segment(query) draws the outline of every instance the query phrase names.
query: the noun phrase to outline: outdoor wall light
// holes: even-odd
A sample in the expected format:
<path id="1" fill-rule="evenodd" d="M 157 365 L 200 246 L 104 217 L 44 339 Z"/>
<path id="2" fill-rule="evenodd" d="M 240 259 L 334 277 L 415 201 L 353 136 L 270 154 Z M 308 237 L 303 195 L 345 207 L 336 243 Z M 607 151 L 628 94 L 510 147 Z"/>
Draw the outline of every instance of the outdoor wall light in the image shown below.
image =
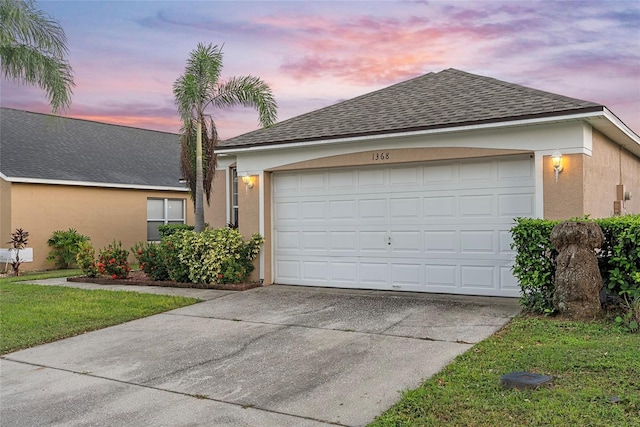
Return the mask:
<path id="1" fill-rule="evenodd" d="M 254 181 L 253 176 L 249 175 L 244 175 L 246 176 L 242 176 L 242 181 L 247 187 L 248 188 L 253 188 L 254 185 Z"/>
<path id="2" fill-rule="evenodd" d="M 551 158 L 555 173 L 555 178 L 556 182 L 558 181 L 559 173 L 562 172 L 563 168 L 562 154 L 558 151 L 556 151 L 552 154 Z"/>

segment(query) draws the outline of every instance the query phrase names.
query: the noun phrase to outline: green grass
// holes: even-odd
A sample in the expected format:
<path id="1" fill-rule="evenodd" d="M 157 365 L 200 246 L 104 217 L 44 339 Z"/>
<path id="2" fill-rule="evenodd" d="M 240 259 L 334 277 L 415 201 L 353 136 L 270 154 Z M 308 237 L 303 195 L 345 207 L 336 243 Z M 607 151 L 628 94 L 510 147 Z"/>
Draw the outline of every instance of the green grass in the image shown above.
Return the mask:
<path id="1" fill-rule="evenodd" d="M 475 346 L 418 388 L 404 393 L 400 402 L 378 418 L 370 426 L 380 427 L 421 426 L 598 426 L 640 426 L 640 336 L 623 331 L 609 320 L 583 323 L 523 316 L 515 319 L 503 330 Z M 503 388 L 500 384 L 500 376 L 513 371 L 524 371 L 552 375 L 554 379 L 553 383 L 538 389 L 521 391 Z M 621 400 L 617 403 L 610 403 L 609 399 L 615 396 Z"/>
<path id="2" fill-rule="evenodd" d="M 195 303 L 198 299 L 170 296 L 164 296 L 123 291 L 89 290 L 57 286 L 45 286 L 24 284 L 19 281 L 42 279 L 56 277 L 64 277 L 74 273 L 68 270 L 42 273 L 0 279 L 0 355 L 21 349 L 45 343 L 133 320 Z"/>

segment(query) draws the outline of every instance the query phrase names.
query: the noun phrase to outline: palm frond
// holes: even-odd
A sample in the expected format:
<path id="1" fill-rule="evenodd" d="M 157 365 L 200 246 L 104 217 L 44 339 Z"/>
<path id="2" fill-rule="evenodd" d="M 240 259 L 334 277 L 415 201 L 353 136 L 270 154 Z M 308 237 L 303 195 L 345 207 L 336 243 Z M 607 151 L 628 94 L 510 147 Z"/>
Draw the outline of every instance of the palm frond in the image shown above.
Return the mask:
<path id="1" fill-rule="evenodd" d="M 217 89 L 217 93 L 212 102 L 215 107 L 222 108 L 226 108 L 238 105 L 257 108 L 261 126 L 267 127 L 275 123 L 277 119 L 277 104 L 270 88 L 261 78 L 250 76 L 233 77 L 224 82 L 220 83 Z"/>
<path id="2" fill-rule="evenodd" d="M 73 70 L 65 58 L 68 52 L 64 31 L 54 19 L 36 8 L 32 0 L 0 0 L 0 67 L 3 77 L 13 80 L 36 85 L 44 89 L 54 112 L 70 107 L 73 82 Z"/>

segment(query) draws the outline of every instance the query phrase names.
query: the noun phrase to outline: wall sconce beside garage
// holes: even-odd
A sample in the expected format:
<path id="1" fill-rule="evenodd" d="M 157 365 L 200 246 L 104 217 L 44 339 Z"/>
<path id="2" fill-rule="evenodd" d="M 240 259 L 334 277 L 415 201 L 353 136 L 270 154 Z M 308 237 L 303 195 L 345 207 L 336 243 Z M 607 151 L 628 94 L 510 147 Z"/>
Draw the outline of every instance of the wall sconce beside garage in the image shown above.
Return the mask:
<path id="1" fill-rule="evenodd" d="M 555 174 L 555 181 L 558 182 L 559 174 L 559 173 L 563 171 L 563 159 L 562 155 L 559 150 L 558 152 L 557 150 L 552 154 L 551 158 Z"/>
<path id="2" fill-rule="evenodd" d="M 255 183 L 256 175 L 249 175 L 251 174 L 244 172 L 246 173 L 239 172 L 237 176 L 241 177 L 242 181 L 245 185 L 247 189 L 249 189 L 253 188 Z"/>

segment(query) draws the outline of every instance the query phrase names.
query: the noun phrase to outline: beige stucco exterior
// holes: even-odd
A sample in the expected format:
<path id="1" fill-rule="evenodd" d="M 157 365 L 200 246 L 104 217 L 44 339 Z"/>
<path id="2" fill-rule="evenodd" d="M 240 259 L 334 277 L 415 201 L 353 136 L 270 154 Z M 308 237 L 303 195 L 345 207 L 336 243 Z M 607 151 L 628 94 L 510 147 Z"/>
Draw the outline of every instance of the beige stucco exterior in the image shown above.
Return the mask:
<path id="1" fill-rule="evenodd" d="M 214 228 L 221 228 L 227 226 L 227 204 L 225 200 L 227 192 L 228 181 L 227 180 L 227 171 L 223 170 L 217 170 L 215 174 L 212 186 L 212 193 L 210 203 L 207 205 L 205 197 L 205 204 L 204 208 L 205 218 L 205 223 Z"/>
<path id="2" fill-rule="evenodd" d="M 2 192 L 0 199 L 2 201 L 0 225 L 0 237 L 3 242 L 8 242 L 11 231 L 21 227 L 30 233 L 29 246 L 33 248 L 34 262 L 22 264 L 22 270 L 40 270 L 53 268 L 55 263 L 45 260 L 50 250 L 47 241 L 55 230 L 76 229 L 79 233 L 89 236 L 96 252 L 114 240 L 122 242 L 124 248 L 130 249 L 133 244 L 147 240 L 147 198 L 166 198 L 186 200 L 186 217 L 188 225 L 194 223 L 193 206 L 186 191 L 163 191 L 59 185 L 24 183 L 11 183 L 0 181 Z"/>
<path id="3" fill-rule="evenodd" d="M 588 215 L 593 219 L 614 216 L 614 203 L 617 199 L 617 184 L 623 184 L 626 190 L 633 195 L 640 193 L 640 159 L 595 130 L 592 135 L 592 155 L 581 154 L 563 155 L 563 169 L 556 183 L 551 156 L 544 156 L 543 192 L 544 196 L 544 219 L 566 219 Z M 640 200 L 633 198 L 624 202 L 622 214 L 640 214 Z"/>

